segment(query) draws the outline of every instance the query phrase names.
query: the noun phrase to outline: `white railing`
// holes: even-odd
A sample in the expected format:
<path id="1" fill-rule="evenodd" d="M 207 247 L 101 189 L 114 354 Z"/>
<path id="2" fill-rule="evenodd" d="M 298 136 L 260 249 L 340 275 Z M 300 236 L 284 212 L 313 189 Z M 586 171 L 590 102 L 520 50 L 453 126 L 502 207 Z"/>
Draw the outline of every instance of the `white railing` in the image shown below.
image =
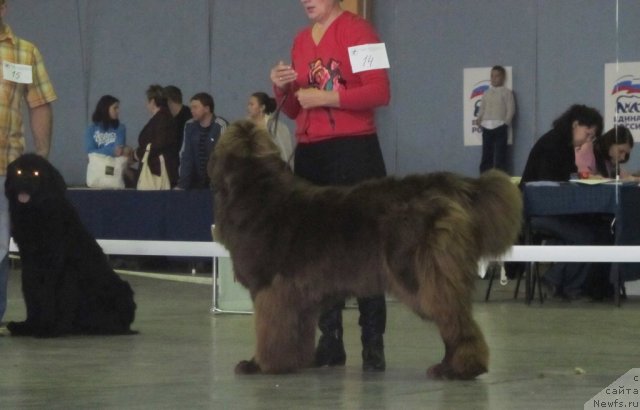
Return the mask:
<path id="1" fill-rule="evenodd" d="M 211 311 L 215 313 L 248 313 L 246 312 L 234 312 L 221 310 L 218 306 L 218 283 L 217 258 L 229 257 L 229 252 L 224 246 L 216 242 L 166 241 L 132 240 L 106 240 L 101 239 L 97 240 L 106 255 L 172 256 L 189 257 L 208 257 L 213 259 L 212 286 L 212 306 Z M 597 246 L 517 245 L 497 260 L 504 262 L 596 262 L 629 263 L 640 262 L 640 246 Z M 9 251 L 17 253 L 18 249 L 12 238 Z"/>
<path id="2" fill-rule="evenodd" d="M 640 246 L 617 246 L 613 245 L 605 246 L 547 245 L 543 246 L 535 245 L 515 245 L 511 250 L 501 257 L 496 259 L 501 261 L 518 262 L 612 262 L 625 263 L 640 262 Z M 216 258 L 221 257 L 229 257 L 229 252 L 224 246 L 216 242 L 128 240 L 110 240 L 98 239 L 98 243 L 106 254 L 111 255 L 169 256 L 202 257 Z M 10 252 L 17 252 L 18 248 L 11 239 Z"/>

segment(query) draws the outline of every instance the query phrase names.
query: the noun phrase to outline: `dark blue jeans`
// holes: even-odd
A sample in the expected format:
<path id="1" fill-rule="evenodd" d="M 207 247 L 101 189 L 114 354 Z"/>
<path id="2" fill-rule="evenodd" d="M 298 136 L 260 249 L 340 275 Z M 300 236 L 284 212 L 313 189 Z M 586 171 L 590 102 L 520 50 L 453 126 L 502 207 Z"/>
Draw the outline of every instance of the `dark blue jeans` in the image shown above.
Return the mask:
<path id="1" fill-rule="evenodd" d="M 504 125 L 490 130 L 482 127 L 482 156 L 480 166 L 480 174 L 490 169 L 496 168 L 507 172 L 507 154 L 508 132 L 508 125 Z"/>

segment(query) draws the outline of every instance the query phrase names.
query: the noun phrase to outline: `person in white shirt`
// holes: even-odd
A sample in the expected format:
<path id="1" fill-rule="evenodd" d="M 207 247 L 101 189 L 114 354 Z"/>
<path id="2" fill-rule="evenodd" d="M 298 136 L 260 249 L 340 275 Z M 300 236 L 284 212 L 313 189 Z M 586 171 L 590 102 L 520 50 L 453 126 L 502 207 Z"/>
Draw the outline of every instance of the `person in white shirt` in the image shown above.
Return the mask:
<path id="1" fill-rule="evenodd" d="M 491 87 L 484 93 L 476 122 L 482 129 L 482 156 L 480 166 L 480 174 L 490 169 L 495 168 L 500 169 L 507 172 L 507 146 L 509 130 L 515 111 L 515 102 L 512 90 L 504 86 L 506 75 L 506 70 L 501 66 L 494 66 L 491 70 Z"/>
<path id="2" fill-rule="evenodd" d="M 293 153 L 295 146 L 295 142 L 286 124 L 281 121 L 276 121 L 274 114 L 277 108 L 276 100 L 263 92 L 255 92 L 250 97 L 247 104 L 247 109 L 248 119 L 255 123 L 256 125 L 267 128 L 280 151 L 282 159 L 286 162 L 293 168 Z"/>

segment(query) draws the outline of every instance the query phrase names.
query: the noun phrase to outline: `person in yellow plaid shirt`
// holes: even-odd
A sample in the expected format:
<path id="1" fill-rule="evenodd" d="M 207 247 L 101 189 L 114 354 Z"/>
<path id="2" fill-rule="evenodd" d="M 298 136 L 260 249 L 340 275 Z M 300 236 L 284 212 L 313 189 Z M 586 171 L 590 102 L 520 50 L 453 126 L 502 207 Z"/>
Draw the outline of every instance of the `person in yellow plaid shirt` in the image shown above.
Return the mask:
<path id="1" fill-rule="evenodd" d="M 15 36 L 9 26 L 3 23 L 7 10 L 6 0 L 0 0 L 0 171 L 0 252 L 0 322 L 4 314 L 6 307 L 9 266 L 8 254 L 9 240 L 9 225 L 8 202 L 4 192 L 7 165 L 23 153 L 25 147 L 23 122 L 21 112 L 23 100 L 27 101 L 31 129 L 36 153 L 46 158 L 49 154 L 52 128 L 52 111 L 50 103 L 57 98 L 48 76 L 40 52 L 33 44 Z"/>

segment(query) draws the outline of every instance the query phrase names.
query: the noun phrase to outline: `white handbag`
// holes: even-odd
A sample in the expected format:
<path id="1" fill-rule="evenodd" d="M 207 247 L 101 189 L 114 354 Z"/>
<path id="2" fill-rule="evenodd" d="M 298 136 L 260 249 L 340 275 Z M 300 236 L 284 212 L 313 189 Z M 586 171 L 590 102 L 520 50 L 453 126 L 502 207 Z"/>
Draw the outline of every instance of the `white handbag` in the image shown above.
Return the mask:
<path id="1" fill-rule="evenodd" d="M 151 144 L 149 143 L 146 148 L 142 161 L 140 173 L 137 185 L 137 190 L 170 190 L 171 188 L 163 155 L 159 156 L 161 172 L 160 176 L 153 174 L 150 169 L 148 163 L 148 159 L 151 148 Z"/>
<path id="2" fill-rule="evenodd" d="M 125 188 L 123 177 L 123 173 L 127 165 L 127 158 L 122 156 L 118 157 L 113 157 L 106 155 L 95 153 L 88 154 L 89 161 L 87 166 L 86 183 L 89 188 L 114 189 L 121 189 Z"/>

